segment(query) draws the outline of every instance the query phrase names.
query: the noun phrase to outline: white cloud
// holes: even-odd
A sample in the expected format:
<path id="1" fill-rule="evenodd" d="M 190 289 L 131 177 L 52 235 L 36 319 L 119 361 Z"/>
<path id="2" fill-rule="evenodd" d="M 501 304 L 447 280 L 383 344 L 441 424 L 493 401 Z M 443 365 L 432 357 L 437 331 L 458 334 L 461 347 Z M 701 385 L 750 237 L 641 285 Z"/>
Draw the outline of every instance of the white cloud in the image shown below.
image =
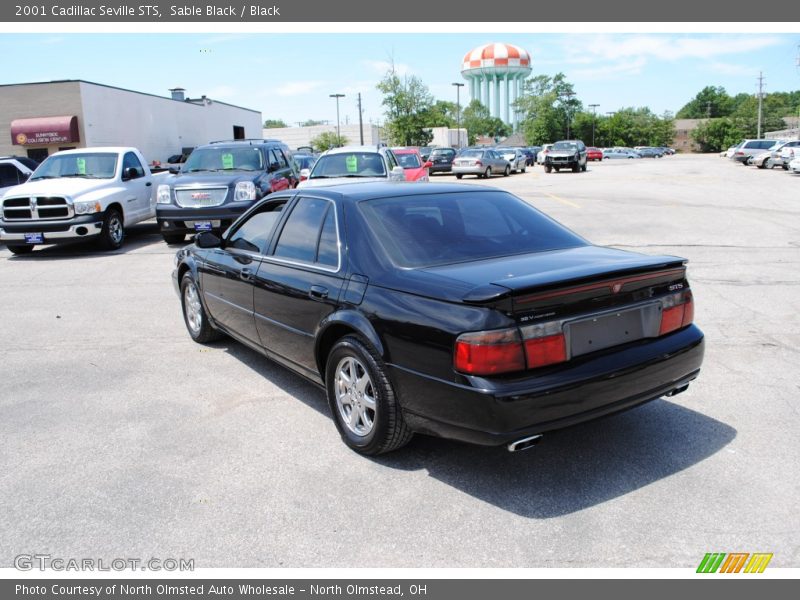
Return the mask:
<path id="1" fill-rule="evenodd" d="M 388 71 L 394 66 L 395 72 L 401 77 L 405 75 L 412 74 L 413 72 L 410 66 L 402 63 L 396 63 L 392 64 L 392 62 L 385 60 L 361 60 L 362 64 L 377 73 L 381 75 L 385 74 Z"/>
<path id="2" fill-rule="evenodd" d="M 646 59 L 641 57 L 630 61 L 624 61 L 602 66 L 598 66 L 575 69 L 569 72 L 569 76 L 578 79 L 588 80 L 605 79 L 612 79 L 616 76 L 628 76 L 640 74 L 647 63 Z"/>
<path id="3" fill-rule="evenodd" d="M 309 81 L 304 80 L 300 81 L 289 81 L 282 84 L 275 89 L 275 93 L 280 96 L 297 96 L 307 94 L 320 87 L 325 83 L 321 81 Z"/>

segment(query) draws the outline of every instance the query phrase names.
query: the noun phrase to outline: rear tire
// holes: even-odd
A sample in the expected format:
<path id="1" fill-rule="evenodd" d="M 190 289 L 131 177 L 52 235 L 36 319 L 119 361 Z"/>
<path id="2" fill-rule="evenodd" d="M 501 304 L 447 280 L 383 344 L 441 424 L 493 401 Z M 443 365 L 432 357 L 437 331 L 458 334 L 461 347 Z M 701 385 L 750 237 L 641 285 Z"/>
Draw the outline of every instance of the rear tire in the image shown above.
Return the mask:
<path id="1" fill-rule="evenodd" d="M 588 161 L 582 165 L 580 170 L 583 172 L 586 172 L 588 164 Z"/>
<path id="2" fill-rule="evenodd" d="M 404 421 L 402 412 L 382 360 L 376 351 L 358 337 L 346 336 L 336 343 L 328 356 L 325 372 L 326 391 L 334 422 L 345 444 L 359 454 L 372 456 L 399 449 L 410 441 L 413 434 Z"/>
<path id="3" fill-rule="evenodd" d="M 98 242 L 101 248 L 105 250 L 115 250 L 120 248 L 123 244 L 125 235 L 123 218 L 121 213 L 117 209 L 111 208 L 107 210 Z"/>
<path id="4" fill-rule="evenodd" d="M 463 175 L 459 173 L 460 174 L 456 174 L 456 178 L 460 180 L 461 178 L 462 180 Z"/>
<path id="5" fill-rule="evenodd" d="M 8 250 L 15 255 L 25 255 L 31 253 L 34 247 L 32 244 L 24 244 L 22 245 L 11 245 L 7 246 Z"/>
<path id="6" fill-rule="evenodd" d="M 491 167 L 487 167 L 483 175 L 483 178 L 488 179 L 492 178 L 491 177 L 492 172 L 491 171 Z"/>

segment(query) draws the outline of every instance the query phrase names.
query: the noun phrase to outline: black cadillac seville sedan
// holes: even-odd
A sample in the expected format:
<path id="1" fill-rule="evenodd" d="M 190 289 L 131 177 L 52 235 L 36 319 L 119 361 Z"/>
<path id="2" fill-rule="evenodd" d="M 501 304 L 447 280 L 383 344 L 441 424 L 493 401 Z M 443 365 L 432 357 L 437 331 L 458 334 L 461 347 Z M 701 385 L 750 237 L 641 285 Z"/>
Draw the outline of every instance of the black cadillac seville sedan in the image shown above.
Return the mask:
<path id="1" fill-rule="evenodd" d="M 650 256 L 592 245 L 510 193 L 487 187 L 456 184 L 355 183 L 274 193 L 250 208 L 221 237 L 205 231 L 177 254 L 174 278 L 189 335 L 200 344 L 228 335 L 325 388 L 335 423 L 346 445 L 369 456 L 400 448 L 417 432 L 517 450 L 532 446 L 543 433 L 682 392 L 699 373 L 704 352 L 704 335 L 693 323 L 693 299 L 686 276 L 686 259 L 669 256 Z"/>

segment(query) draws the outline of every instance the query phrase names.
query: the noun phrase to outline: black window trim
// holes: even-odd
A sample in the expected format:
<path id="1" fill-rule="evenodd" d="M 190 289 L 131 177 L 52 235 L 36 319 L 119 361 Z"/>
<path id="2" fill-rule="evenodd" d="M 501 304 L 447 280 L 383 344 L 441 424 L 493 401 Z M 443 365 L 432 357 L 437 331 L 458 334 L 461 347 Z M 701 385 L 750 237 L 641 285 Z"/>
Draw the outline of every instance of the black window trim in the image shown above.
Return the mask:
<path id="1" fill-rule="evenodd" d="M 261 259 L 268 262 L 325 272 L 331 274 L 336 274 L 341 272 L 343 265 L 342 238 L 339 223 L 339 213 L 337 202 L 330 198 L 307 193 L 299 192 L 293 197 L 293 201 L 284 219 L 279 222 L 274 235 L 268 246 L 267 254 L 260 255 Z M 315 262 L 309 262 L 275 257 L 274 253 L 287 222 L 297 205 L 304 198 L 322 200 L 332 205 L 334 209 L 334 221 L 336 233 L 337 257 L 337 264 L 336 268 L 325 266 Z M 315 257 L 318 253 L 319 237 L 326 218 L 323 218 L 317 238 L 317 248 L 315 252 Z"/>
<path id="2" fill-rule="evenodd" d="M 263 260 L 266 256 L 266 253 L 271 251 L 279 229 L 282 230 L 284 220 L 289 211 L 285 210 L 290 206 L 293 205 L 294 195 L 276 197 L 270 196 L 268 201 L 252 207 L 252 209 L 242 215 L 242 219 L 235 228 L 231 227 L 230 232 L 223 237 L 221 249 L 229 253 L 244 256 L 259 260 Z M 272 235 L 267 240 L 263 252 L 257 252 L 229 246 L 231 237 L 239 230 L 250 217 L 257 213 L 261 212 L 265 206 L 283 201 L 282 215 L 278 218 Z"/>

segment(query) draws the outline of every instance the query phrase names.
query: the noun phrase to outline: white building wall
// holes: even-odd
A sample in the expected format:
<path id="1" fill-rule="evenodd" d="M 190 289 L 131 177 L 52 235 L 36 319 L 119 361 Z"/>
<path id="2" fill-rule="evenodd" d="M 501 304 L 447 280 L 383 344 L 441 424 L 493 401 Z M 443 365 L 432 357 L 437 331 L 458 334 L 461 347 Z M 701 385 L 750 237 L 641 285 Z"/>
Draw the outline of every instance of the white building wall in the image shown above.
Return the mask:
<path id="1" fill-rule="evenodd" d="M 304 127 L 266 128 L 262 131 L 263 138 L 278 139 L 285 143 L 293 150 L 301 146 L 311 146 L 311 140 L 325 132 L 336 133 L 336 124 Z M 358 145 L 360 141 L 359 124 L 341 124 L 340 129 L 341 135 L 346 138 L 348 145 Z M 364 145 L 377 145 L 381 140 L 380 128 L 374 125 L 364 123 Z"/>
<path id="2" fill-rule="evenodd" d="M 430 142 L 430 146 L 449 147 L 459 148 L 459 130 L 455 128 L 439 127 L 434 128 L 429 129 L 433 135 L 432 141 Z M 461 128 L 461 142 L 460 146 L 464 147 L 468 145 L 468 136 L 466 128 Z"/>
<path id="3" fill-rule="evenodd" d="M 83 141 L 85 146 L 100 146 L 121 145 L 138 147 L 148 162 L 155 160 L 164 161 L 168 156 L 180 153 L 183 147 L 194 147 L 216 140 L 233 139 L 233 125 L 244 127 L 245 137 L 261 138 L 262 120 L 260 112 L 237 107 L 213 101 L 202 105 L 81 82 L 81 96 L 83 108 L 85 137 Z"/>

